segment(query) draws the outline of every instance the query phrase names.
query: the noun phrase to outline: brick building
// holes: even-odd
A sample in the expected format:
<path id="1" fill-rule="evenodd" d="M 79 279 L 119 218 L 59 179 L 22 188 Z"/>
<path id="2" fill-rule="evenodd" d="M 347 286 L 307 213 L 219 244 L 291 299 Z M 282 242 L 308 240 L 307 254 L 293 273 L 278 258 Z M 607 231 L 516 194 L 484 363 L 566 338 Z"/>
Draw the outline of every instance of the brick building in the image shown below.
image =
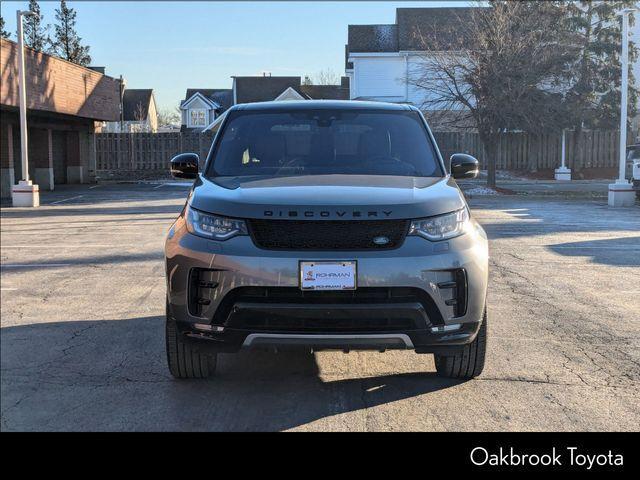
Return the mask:
<path id="1" fill-rule="evenodd" d="M 29 177 L 44 190 L 54 188 L 54 184 L 67 183 L 86 183 L 92 180 L 95 171 L 94 132 L 95 121 L 118 121 L 120 113 L 120 81 L 94 70 L 25 48 L 28 137 L 29 145 Z M 0 98 L 0 184 L 2 197 L 9 197 L 12 184 L 22 178 L 20 147 L 18 79 L 18 50 L 16 42 L 0 39 L 0 69 L 1 75 Z"/>

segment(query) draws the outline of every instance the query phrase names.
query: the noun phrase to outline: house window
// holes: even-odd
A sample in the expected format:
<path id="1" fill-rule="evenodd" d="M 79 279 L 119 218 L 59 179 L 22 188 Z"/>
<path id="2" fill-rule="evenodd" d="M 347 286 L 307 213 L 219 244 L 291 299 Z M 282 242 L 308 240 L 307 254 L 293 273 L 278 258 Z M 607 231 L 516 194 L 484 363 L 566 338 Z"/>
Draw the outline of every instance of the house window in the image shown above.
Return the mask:
<path id="1" fill-rule="evenodd" d="M 203 127 L 207 126 L 206 121 L 206 109 L 191 109 L 190 112 L 190 125 L 196 127 Z"/>

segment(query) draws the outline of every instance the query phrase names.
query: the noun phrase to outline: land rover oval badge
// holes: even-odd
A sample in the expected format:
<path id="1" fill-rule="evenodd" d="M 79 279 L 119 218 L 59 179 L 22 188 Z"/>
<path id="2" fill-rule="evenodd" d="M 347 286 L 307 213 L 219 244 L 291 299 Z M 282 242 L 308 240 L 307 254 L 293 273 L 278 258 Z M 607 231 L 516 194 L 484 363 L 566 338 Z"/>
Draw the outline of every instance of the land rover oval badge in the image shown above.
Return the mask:
<path id="1" fill-rule="evenodd" d="M 373 239 L 373 243 L 380 246 L 385 245 L 389 243 L 389 238 L 384 236 L 378 236 Z"/>

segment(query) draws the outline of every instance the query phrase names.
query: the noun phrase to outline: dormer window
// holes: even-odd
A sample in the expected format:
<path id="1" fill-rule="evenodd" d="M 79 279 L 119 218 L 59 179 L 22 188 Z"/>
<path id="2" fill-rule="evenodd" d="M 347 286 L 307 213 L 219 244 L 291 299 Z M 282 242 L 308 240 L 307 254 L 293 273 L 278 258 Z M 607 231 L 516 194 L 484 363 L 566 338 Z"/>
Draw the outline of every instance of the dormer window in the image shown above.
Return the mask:
<path id="1" fill-rule="evenodd" d="M 206 117 L 206 109 L 190 109 L 190 126 L 195 127 L 203 127 L 207 126 Z"/>

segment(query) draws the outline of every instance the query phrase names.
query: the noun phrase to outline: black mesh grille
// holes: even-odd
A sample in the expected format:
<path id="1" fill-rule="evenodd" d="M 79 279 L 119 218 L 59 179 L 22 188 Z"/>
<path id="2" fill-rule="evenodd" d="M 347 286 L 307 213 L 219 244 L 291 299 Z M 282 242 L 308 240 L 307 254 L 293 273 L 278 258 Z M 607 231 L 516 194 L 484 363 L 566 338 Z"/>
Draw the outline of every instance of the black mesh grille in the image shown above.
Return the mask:
<path id="1" fill-rule="evenodd" d="M 409 220 L 355 221 L 305 221 L 283 220 L 263 220 L 251 219 L 249 223 L 250 232 L 257 246 L 261 248 L 275 250 L 381 250 L 397 248 L 401 245 L 408 231 L 409 225 Z M 386 237 L 388 243 L 376 244 L 373 240 L 378 237 Z"/>

